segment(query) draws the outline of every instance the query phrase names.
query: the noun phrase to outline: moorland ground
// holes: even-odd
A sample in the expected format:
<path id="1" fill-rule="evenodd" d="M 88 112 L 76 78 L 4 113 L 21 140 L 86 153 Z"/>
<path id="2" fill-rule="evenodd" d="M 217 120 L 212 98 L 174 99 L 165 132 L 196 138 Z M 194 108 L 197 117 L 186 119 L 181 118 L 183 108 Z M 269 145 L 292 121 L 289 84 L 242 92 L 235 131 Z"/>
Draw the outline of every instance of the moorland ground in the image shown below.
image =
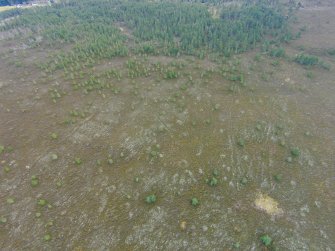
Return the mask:
<path id="1" fill-rule="evenodd" d="M 335 99 L 335 52 L 335 6 L 330 3 L 324 6 L 310 1 L 296 12 L 290 26 L 294 34 L 300 33 L 295 39 L 283 43 L 273 51 L 263 51 L 260 45 L 241 53 L 221 57 L 178 54 L 174 56 L 151 53 L 152 47 L 145 47 L 141 53 L 132 52 L 107 58 L 93 58 L 83 62 L 74 60 L 63 68 L 67 58 L 61 56 L 73 50 L 72 41 L 52 43 L 36 30 L 21 26 L 0 31 L 0 215 L 1 219 L 0 250 L 234 250 L 335 250 L 334 229 Z M 113 24 L 124 36 L 126 47 L 135 48 L 137 32 L 122 21 Z M 296 56 L 302 54 L 317 58 L 319 62 L 308 66 L 299 63 Z M 264 236 L 272 238 L 268 244 Z M 86 48 L 84 43 L 76 46 Z M 107 49 L 100 53 L 112 52 Z"/>

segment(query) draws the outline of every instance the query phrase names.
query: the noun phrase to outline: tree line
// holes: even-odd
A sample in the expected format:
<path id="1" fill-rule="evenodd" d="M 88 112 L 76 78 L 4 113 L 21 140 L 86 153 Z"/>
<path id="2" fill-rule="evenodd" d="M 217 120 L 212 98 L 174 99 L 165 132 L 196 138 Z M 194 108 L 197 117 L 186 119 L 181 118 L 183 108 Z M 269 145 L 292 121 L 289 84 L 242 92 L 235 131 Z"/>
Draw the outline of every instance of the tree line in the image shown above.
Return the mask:
<path id="1" fill-rule="evenodd" d="M 6 6 L 10 5 L 23 4 L 21 3 L 26 2 L 28 1 L 18 0 L 0 0 L 0 6 Z"/>
<path id="2" fill-rule="evenodd" d="M 280 6 L 267 4 L 268 0 L 257 0 L 255 4 L 248 0 L 244 4 L 231 6 L 220 5 L 218 9 L 220 14 L 219 18 L 214 18 L 205 4 L 174 1 L 149 2 L 142 0 L 136 1 L 106 0 L 74 0 L 72 1 L 64 1 L 45 8 L 26 10 L 16 19 L 5 24 L 1 29 L 8 29 L 23 27 L 30 29 L 34 32 L 40 30 L 45 38 L 52 42 L 59 41 L 76 44 L 75 48 L 83 53 L 90 54 L 122 55 L 127 54 L 126 37 L 116 27 L 120 24 L 125 25 L 130 31 L 135 40 L 136 46 L 131 48 L 138 52 L 155 54 L 160 53 L 174 56 L 182 53 L 199 56 L 209 52 L 213 52 L 228 56 L 235 53 L 240 53 L 253 48 L 263 39 L 272 39 L 275 43 L 285 40 L 289 32 L 287 28 L 287 20 Z M 107 51 L 111 47 L 119 49 L 119 53 Z"/>

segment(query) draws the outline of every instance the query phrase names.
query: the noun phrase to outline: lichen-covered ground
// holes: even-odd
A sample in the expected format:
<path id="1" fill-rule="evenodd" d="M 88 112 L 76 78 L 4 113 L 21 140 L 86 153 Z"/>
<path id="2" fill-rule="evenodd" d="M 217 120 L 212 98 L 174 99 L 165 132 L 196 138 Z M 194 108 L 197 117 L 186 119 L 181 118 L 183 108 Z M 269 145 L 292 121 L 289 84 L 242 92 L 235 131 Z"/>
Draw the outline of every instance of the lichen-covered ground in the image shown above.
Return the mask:
<path id="1" fill-rule="evenodd" d="M 111 69 L 121 73 L 123 78 L 112 76 L 108 90 L 87 93 L 72 88 L 71 81 L 58 74 L 44 75 L 32 62 L 44 60 L 52 49 L 38 47 L 29 48 L 18 40 L 7 40 L 9 34 L 1 33 L 0 90 L 0 152 L 0 250 L 260 250 L 265 247 L 259 238 L 265 234 L 272 238 L 271 248 L 275 250 L 335 250 L 335 221 L 333 216 L 335 207 L 335 73 L 335 58 L 325 52 L 335 48 L 335 7 L 311 7 L 300 10 L 295 28 L 305 27 L 301 38 L 286 45 L 287 54 L 293 55 L 303 50 L 317 55 L 331 66 L 330 70 L 314 67 L 307 69 L 285 59 L 274 59 L 256 51 L 236 56 L 224 62 L 215 62 L 193 58 L 143 57 L 132 58 L 140 67 L 145 67 L 149 75 L 132 78 L 127 76 L 126 61 L 130 58 L 120 58 L 100 63 L 92 69 L 92 75 Z M 237 69 L 245 73 L 243 83 L 237 84 L 228 80 L 226 74 Z M 160 69 L 171 69 L 179 73 L 176 78 L 166 79 Z M 150 195 L 156 195 L 156 203 L 148 204 L 145 198 Z M 191 205 L 191 198 L 197 198 L 199 205 Z"/>

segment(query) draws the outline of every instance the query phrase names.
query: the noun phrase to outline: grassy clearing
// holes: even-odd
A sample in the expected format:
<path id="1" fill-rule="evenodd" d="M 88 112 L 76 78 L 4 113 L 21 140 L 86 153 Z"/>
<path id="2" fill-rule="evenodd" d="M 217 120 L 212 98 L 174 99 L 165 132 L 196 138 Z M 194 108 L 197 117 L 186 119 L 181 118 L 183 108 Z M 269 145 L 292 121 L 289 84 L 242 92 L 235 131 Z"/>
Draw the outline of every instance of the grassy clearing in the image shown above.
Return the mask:
<path id="1" fill-rule="evenodd" d="M 11 10 L 17 8 L 14 6 L 0 6 L 0 12 Z"/>

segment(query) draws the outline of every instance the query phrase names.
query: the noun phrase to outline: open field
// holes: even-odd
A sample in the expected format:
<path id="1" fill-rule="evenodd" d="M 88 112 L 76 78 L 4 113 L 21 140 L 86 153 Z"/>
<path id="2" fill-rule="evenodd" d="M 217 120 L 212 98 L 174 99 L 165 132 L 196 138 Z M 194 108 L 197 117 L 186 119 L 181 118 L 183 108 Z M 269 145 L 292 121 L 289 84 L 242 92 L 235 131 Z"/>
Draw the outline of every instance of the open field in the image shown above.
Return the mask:
<path id="1" fill-rule="evenodd" d="M 265 31 L 257 28 L 240 43 L 241 36 L 235 32 L 229 33 L 231 40 L 212 40 L 226 34 L 219 24 L 200 5 L 186 17 L 193 21 L 191 27 L 181 14 L 171 19 L 156 5 L 121 5 L 116 20 L 107 19 L 113 9 L 95 4 L 96 12 L 76 12 L 83 7 L 75 2 L 72 7 L 48 7 L 45 11 L 27 12 L 25 19 L 13 18 L 3 23 L 0 36 L 0 250 L 328 250 L 335 250 L 335 220 L 333 216 L 335 207 L 335 31 L 335 5 L 321 6 L 310 4 L 293 13 L 287 28 L 279 13 L 266 9 L 272 15 L 261 17 L 274 23 Z M 227 11 L 226 22 L 245 15 L 250 22 L 255 20 L 237 9 Z M 157 21 L 148 21 L 139 15 L 152 10 Z M 163 9 L 168 13 L 177 13 L 173 5 L 166 4 Z M 179 31 L 172 31 L 171 27 L 177 22 L 184 22 Z M 229 27 L 250 27 L 241 20 L 237 26 L 233 21 Z M 171 21 L 171 26 L 160 25 L 160 17 Z M 206 21 L 200 24 L 193 22 L 199 15 Z M 206 35 L 195 38 L 195 31 L 202 32 Z M 112 7 L 114 1 L 102 1 Z M 189 5 L 181 5 L 185 12 Z M 190 32 L 181 34 L 184 28 Z"/>
<path id="2" fill-rule="evenodd" d="M 17 7 L 13 6 L 0 6 L 0 12 L 6 11 L 9 10 L 14 9 Z"/>

